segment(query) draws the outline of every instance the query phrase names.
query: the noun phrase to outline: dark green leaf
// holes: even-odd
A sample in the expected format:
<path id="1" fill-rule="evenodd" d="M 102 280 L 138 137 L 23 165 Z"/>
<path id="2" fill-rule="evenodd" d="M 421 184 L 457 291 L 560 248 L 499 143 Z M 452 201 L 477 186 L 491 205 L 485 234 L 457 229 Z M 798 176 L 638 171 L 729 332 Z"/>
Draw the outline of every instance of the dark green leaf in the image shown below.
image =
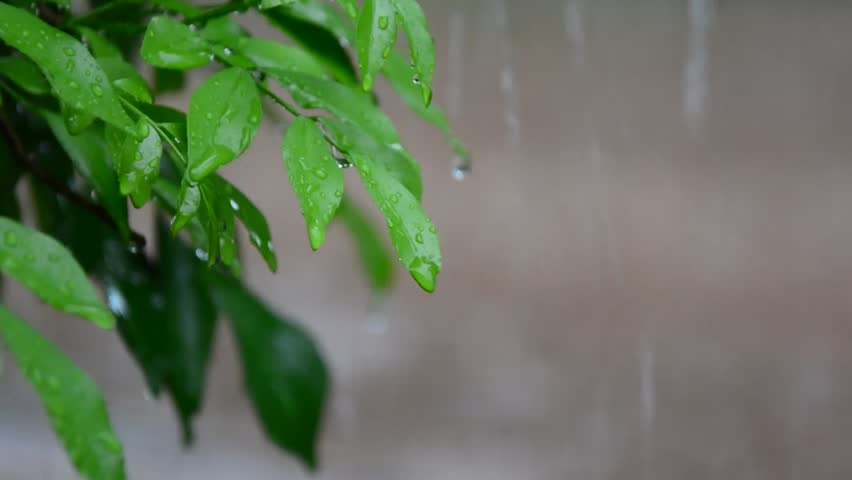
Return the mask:
<path id="1" fill-rule="evenodd" d="M 210 178 L 216 184 L 221 196 L 228 201 L 230 207 L 248 231 L 250 242 L 258 251 L 267 264 L 270 270 L 274 272 L 277 270 L 277 260 L 268 224 L 264 215 L 252 201 L 240 190 L 217 175 Z"/>
<path id="2" fill-rule="evenodd" d="M 214 300 L 230 318 L 240 352 L 245 388 L 252 401 L 256 413 L 266 433 L 273 442 L 296 455 L 310 467 L 317 468 L 316 442 L 327 395 L 329 382 L 327 369 L 314 342 L 300 327 L 278 316 L 236 281 L 220 275 L 210 279 Z"/>
<path id="3" fill-rule="evenodd" d="M 155 129 L 150 127 L 146 118 L 140 118 L 137 127 L 137 135 L 128 135 L 121 131 L 107 127 L 105 134 L 119 179 L 120 191 L 122 195 L 130 195 L 134 205 L 138 208 L 145 204 L 150 196 L 151 185 L 158 176 L 162 154 L 162 147 L 161 140 Z"/>
<path id="4" fill-rule="evenodd" d="M 381 165 L 373 161 L 370 156 L 349 151 L 349 157 L 358 168 L 365 187 L 382 212 L 386 219 L 392 242 L 401 260 L 417 283 L 426 291 L 434 292 L 436 279 L 441 267 L 441 258 L 440 245 L 433 223 L 423 211 L 415 196 Z"/>
<path id="5" fill-rule="evenodd" d="M 357 86 L 359 82 L 351 61 L 341 42 L 349 42 L 348 38 L 335 36 L 325 24 L 317 23 L 318 19 L 327 20 L 335 17 L 327 14 L 320 7 L 329 6 L 325 2 L 317 1 L 310 1 L 305 3 L 296 3 L 286 8 L 278 8 L 265 11 L 264 14 L 271 23 L 283 31 L 304 49 L 311 54 L 327 68 L 336 80 L 349 86 Z M 331 8 L 332 15 L 338 13 Z"/>
<path id="6" fill-rule="evenodd" d="M 178 212 L 180 203 L 180 193 L 179 187 L 168 180 L 164 178 L 158 178 L 154 183 L 152 187 L 152 191 L 158 201 L 158 206 L 173 216 Z M 207 231 L 196 216 L 185 222 L 183 228 L 186 228 L 192 241 L 193 245 L 197 248 L 208 249 L 208 244 Z"/>
<path id="7" fill-rule="evenodd" d="M 362 86 L 365 91 L 371 90 L 376 75 L 381 69 L 386 59 L 392 51 L 397 37 L 397 28 L 396 13 L 392 0 L 365 0 L 358 17 L 357 34 L 357 44 L 359 67 L 362 74 Z"/>
<path id="8" fill-rule="evenodd" d="M 224 16 L 212 19 L 206 23 L 205 27 L 200 32 L 201 37 L 208 42 L 221 44 L 225 46 L 232 46 L 242 38 L 248 36 L 246 30 L 230 17 Z"/>
<path id="9" fill-rule="evenodd" d="M 76 136 L 71 135 L 67 130 L 63 122 L 57 115 L 47 112 L 41 112 L 57 139 L 68 154 L 74 164 L 76 169 L 93 187 L 99 199 L 114 220 L 119 231 L 125 240 L 129 238 L 129 232 L 127 206 L 125 198 L 120 194 L 118 180 L 113 169 L 110 165 L 106 147 L 102 134 L 94 129 L 89 129 Z"/>
<path id="10" fill-rule="evenodd" d="M 324 118 L 319 120 L 338 148 L 346 152 L 357 154 L 371 158 L 373 162 L 382 167 L 393 176 L 415 196 L 419 201 L 422 194 L 422 182 L 418 166 L 412 157 L 404 150 L 399 147 L 393 147 L 381 144 L 357 125 L 353 123 L 330 118 Z"/>
<path id="11" fill-rule="evenodd" d="M 0 75 L 4 76 L 10 80 L 21 89 L 35 95 L 42 95 L 50 93 L 50 85 L 36 64 L 26 58 L 8 56 L 10 57 L 0 57 Z"/>
<path id="12" fill-rule="evenodd" d="M 152 95 L 146 82 L 133 66 L 129 64 L 119 57 L 100 57 L 96 60 L 110 80 L 113 86 L 127 94 L 137 101 L 150 104 L 153 100 Z"/>
<path id="13" fill-rule="evenodd" d="M 320 130 L 311 120 L 305 117 L 298 117 L 289 126 L 284 137 L 282 149 L 282 157 L 292 187 L 297 196 L 303 212 L 312 249 L 317 250 L 324 242 L 326 228 L 333 218 L 342 198 L 344 183 L 343 175 Z"/>
<path id="14" fill-rule="evenodd" d="M 53 238 L 31 229 L 9 219 L 0 217 L 0 230 L 2 234 L 0 245 L 0 269 L 25 285 L 44 301 L 55 308 L 74 315 L 86 318 L 101 328 L 111 328 L 115 321 L 104 306 L 95 287 L 89 282 L 83 270 L 68 250 Z"/>
<path id="15" fill-rule="evenodd" d="M 429 30 L 425 15 L 417 0 L 392 0 L 395 6 L 398 15 L 409 42 L 411 59 L 419 81 L 422 93 L 423 104 L 427 106 L 431 103 L 432 95 L 432 83 L 435 65 L 435 50 L 433 38 Z"/>
<path id="16" fill-rule="evenodd" d="M 268 68 L 293 70 L 321 77 L 325 76 L 324 68 L 314 57 L 302 49 L 267 40 L 252 38 L 242 38 L 236 45 L 236 50 L 249 59 L 260 69 L 264 70 Z"/>
<path id="17" fill-rule="evenodd" d="M 260 123 L 262 110 L 259 94 L 251 75 L 240 69 L 230 68 L 216 73 L 210 77 L 196 89 L 191 97 L 187 125 L 189 139 L 188 152 L 188 176 L 194 182 L 198 182 L 221 166 L 235 159 L 245 151 L 252 141 Z"/>
<path id="18" fill-rule="evenodd" d="M 121 480 L 125 478 L 122 444 L 113 431 L 103 396 L 95 382 L 50 342 L 4 307 L 0 306 L 0 336 L 13 356 L 29 382 L 33 385 L 45 408 L 54 430 L 60 439 L 74 466 L 83 478 L 95 480 Z"/>
<path id="19" fill-rule="evenodd" d="M 96 116 L 120 128 L 128 130 L 132 129 L 133 124 L 121 106 L 104 72 L 84 46 L 71 36 L 52 27 L 26 11 L 0 2 L 0 38 L 33 60 L 42 70 L 59 98 L 73 108 Z"/>
<path id="20" fill-rule="evenodd" d="M 122 54 L 118 48 L 105 38 L 93 30 L 83 27 L 78 28 L 84 39 L 85 39 L 96 58 L 122 58 Z"/>
<path id="21" fill-rule="evenodd" d="M 337 214 L 337 218 L 341 220 L 349 230 L 358 251 L 364 271 L 374 292 L 388 289 L 391 285 L 393 280 L 393 270 L 391 257 L 379 233 L 364 213 L 350 200 L 345 195 Z"/>
<path id="22" fill-rule="evenodd" d="M 179 90 L 183 88 L 185 81 L 185 76 L 184 72 L 177 70 L 173 70 L 158 68 L 154 68 L 154 89 L 156 93 L 162 93 Z"/>
<path id="23" fill-rule="evenodd" d="M 205 65 L 211 61 L 212 52 L 206 42 L 194 31 L 187 26 L 169 17 L 163 16 L 158 16 L 151 19 L 146 30 L 141 49 L 141 56 L 148 63 L 155 67 L 184 70 L 199 67 Z"/>

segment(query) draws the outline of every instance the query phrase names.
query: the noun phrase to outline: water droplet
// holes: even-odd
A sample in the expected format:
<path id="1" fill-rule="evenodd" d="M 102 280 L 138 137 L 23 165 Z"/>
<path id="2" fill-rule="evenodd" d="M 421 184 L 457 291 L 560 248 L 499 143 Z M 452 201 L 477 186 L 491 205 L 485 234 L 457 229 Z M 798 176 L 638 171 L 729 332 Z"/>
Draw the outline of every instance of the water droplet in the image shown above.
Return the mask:
<path id="1" fill-rule="evenodd" d="M 213 114 L 210 112 L 208 112 L 205 116 L 207 120 L 212 120 L 213 118 Z"/>
<path id="2" fill-rule="evenodd" d="M 7 246 L 13 246 L 17 245 L 18 241 L 17 235 L 13 232 L 11 231 L 7 231 L 4 235 L 4 241 Z"/>
<path id="3" fill-rule="evenodd" d="M 44 49 L 44 45 L 40 42 L 37 42 L 36 45 L 37 48 L 40 49 Z"/>
<path id="4" fill-rule="evenodd" d="M 387 217 L 386 220 L 388 228 L 392 228 L 394 227 L 394 223 L 392 219 L 389 217 Z"/>
<path id="5" fill-rule="evenodd" d="M 250 232 L 250 238 L 251 242 L 257 246 L 261 246 L 262 242 L 260 236 L 255 232 Z"/>
<path id="6" fill-rule="evenodd" d="M 239 210 L 239 204 L 233 199 L 229 199 L 229 203 L 231 207 L 235 212 Z"/>
<path id="7" fill-rule="evenodd" d="M 53 263 L 57 263 L 59 261 L 61 257 L 59 254 L 55 253 L 49 253 L 47 257 L 49 262 Z"/>
<path id="8" fill-rule="evenodd" d="M 470 168 L 469 164 L 465 163 L 460 163 L 453 167 L 452 175 L 453 179 L 458 181 L 462 181 L 468 176 L 470 172 Z"/>
<path id="9" fill-rule="evenodd" d="M 415 74 L 412 79 L 412 80 L 415 85 L 419 85 L 421 82 L 419 76 Z"/>
<path id="10" fill-rule="evenodd" d="M 383 51 L 382 54 L 383 58 L 385 58 L 389 57 L 389 56 L 392 51 L 392 46 L 388 45 Z"/>
<path id="11" fill-rule="evenodd" d="M 389 25 L 389 20 L 387 16 L 380 16 L 378 20 L 378 26 L 383 30 L 387 29 Z"/>
<path id="12" fill-rule="evenodd" d="M 232 53 L 233 53 L 231 49 L 226 47 L 226 48 L 223 49 L 223 53 L 228 56 L 232 55 Z"/>
<path id="13" fill-rule="evenodd" d="M 139 137 L 143 139 L 147 137 L 148 136 L 150 132 L 150 128 L 147 122 L 143 122 L 138 125 L 137 129 L 137 133 Z"/>
<path id="14" fill-rule="evenodd" d="M 143 156 L 141 152 L 137 151 L 135 154 L 135 158 L 138 162 L 139 161 L 143 160 Z"/>
<path id="15" fill-rule="evenodd" d="M 188 26 L 191 31 L 196 31 L 198 30 L 198 26 L 195 24 L 191 24 Z"/>
<path id="16" fill-rule="evenodd" d="M 314 175 L 318 178 L 323 180 L 327 178 L 328 178 L 328 174 L 326 170 L 322 168 L 317 168 L 313 170 Z"/>
<path id="17" fill-rule="evenodd" d="M 209 256 L 208 252 L 200 248 L 199 248 L 195 250 L 195 254 L 198 259 L 202 261 L 208 261 L 209 257 Z"/>
<path id="18" fill-rule="evenodd" d="M 73 80 L 69 82 L 69 86 L 72 88 L 76 89 L 79 88 L 79 84 L 75 81 L 73 81 Z"/>
<path id="19" fill-rule="evenodd" d="M 436 233 L 436 228 L 433 226 L 431 226 L 428 228 L 429 232 L 434 233 L 432 234 Z"/>
<path id="20" fill-rule="evenodd" d="M 342 191 L 338 190 L 337 189 L 334 193 L 335 197 L 339 197 L 338 198 L 342 197 Z"/>
<path id="21" fill-rule="evenodd" d="M 92 84 L 91 89 L 92 93 L 97 97 L 101 97 L 103 94 L 103 89 L 100 85 L 96 84 Z"/>
<path id="22" fill-rule="evenodd" d="M 63 49 L 63 52 L 68 56 L 74 56 L 76 52 L 75 51 L 73 48 L 67 47 Z"/>
<path id="23" fill-rule="evenodd" d="M 110 310 L 113 314 L 120 316 L 125 316 L 128 310 L 128 306 L 124 297 L 116 287 L 112 286 L 108 286 L 106 289 L 107 303 Z"/>
<path id="24" fill-rule="evenodd" d="M 47 383 L 50 388 L 54 390 L 58 390 L 60 388 L 61 384 L 61 383 L 57 377 L 53 376 L 49 376 L 47 379 Z"/>
<path id="25" fill-rule="evenodd" d="M 35 255 L 31 253 L 27 253 L 24 257 L 25 260 L 29 262 L 34 262 L 35 260 Z"/>
<path id="26" fill-rule="evenodd" d="M 415 237 L 416 242 L 420 244 L 422 244 L 424 243 L 424 239 L 422 234 L 421 233 L 417 233 Z"/>
<path id="27" fill-rule="evenodd" d="M 392 194 L 390 197 L 391 202 L 395 204 L 399 202 L 400 197 L 399 194 Z"/>

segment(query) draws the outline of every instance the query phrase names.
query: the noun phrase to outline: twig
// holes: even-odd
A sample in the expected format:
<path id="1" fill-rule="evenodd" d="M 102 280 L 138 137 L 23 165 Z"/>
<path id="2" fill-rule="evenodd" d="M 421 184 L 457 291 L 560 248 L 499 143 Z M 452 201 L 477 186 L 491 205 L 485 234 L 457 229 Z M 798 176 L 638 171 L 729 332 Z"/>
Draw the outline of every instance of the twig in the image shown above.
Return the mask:
<path id="1" fill-rule="evenodd" d="M 92 202 L 85 197 L 74 191 L 70 187 L 43 168 L 36 162 L 32 155 L 28 153 L 22 141 L 10 124 L 5 115 L 0 115 L 0 124 L 3 134 L 12 148 L 15 156 L 23 168 L 40 181 L 49 187 L 58 194 L 93 214 L 101 221 L 115 230 L 119 231 L 118 225 L 106 210 L 100 205 Z M 130 242 L 140 249 L 146 245 L 146 238 L 140 233 L 130 230 Z"/>

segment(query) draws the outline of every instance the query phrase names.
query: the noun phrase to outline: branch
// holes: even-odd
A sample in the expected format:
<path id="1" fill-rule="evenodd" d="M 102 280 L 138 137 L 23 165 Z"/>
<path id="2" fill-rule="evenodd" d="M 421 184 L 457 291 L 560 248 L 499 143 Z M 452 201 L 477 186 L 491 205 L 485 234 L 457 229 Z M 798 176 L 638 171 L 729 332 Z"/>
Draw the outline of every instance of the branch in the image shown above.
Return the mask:
<path id="1" fill-rule="evenodd" d="M 4 136 L 12 148 L 13 152 L 21 167 L 58 194 L 93 214 L 102 222 L 117 232 L 119 231 L 117 223 L 103 207 L 74 191 L 67 185 L 39 165 L 31 154 L 27 152 L 23 142 L 12 127 L 5 115 L 0 115 L 0 124 Z M 130 230 L 130 242 L 138 248 L 143 248 L 146 243 L 145 237 L 140 233 Z"/>

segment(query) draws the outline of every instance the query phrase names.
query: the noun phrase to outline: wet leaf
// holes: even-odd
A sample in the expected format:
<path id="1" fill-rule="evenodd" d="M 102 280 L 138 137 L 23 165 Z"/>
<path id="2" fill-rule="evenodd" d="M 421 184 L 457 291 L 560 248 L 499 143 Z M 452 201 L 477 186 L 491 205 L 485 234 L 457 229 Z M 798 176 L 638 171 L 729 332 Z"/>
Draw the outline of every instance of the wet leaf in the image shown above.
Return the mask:
<path id="1" fill-rule="evenodd" d="M 97 480 L 121 480 L 125 478 L 123 451 L 122 445 L 112 428 L 103 395 L 96 383 L 57 348 L 35 330 L 4 307 L 0 305 L 0 336 L 27 379 L 33 386 L 46 410 L 54 431 L 61 441 L 73 465 L 83 478 Z"/>
<path id="2" fill-rule="evenodd" d="M 267 264 L 270 270 L 274 272 L 277 270 L 277 260 L 267 220 L 260 210 L 246 195 L 233 185 L 217 175 L 208 179 L 215 184 L 223 199 L 226 199 L 235 216 L 241 220 L 249 235 L 250 242 L 258 251 Z"/>
<path id="3" fill-rule="evenodd" d="M 159 136 L 155 129 L 150 126 L 147 119 L 141 117 L 137 125 L 137 135 L 128 135 L 121 131 L 107 127 L 105 134 L 106 140 L 114 162 L 119 181 L 121 195 L 129 195 L 135 207 L 139 208 L 146 203 L 150 196 L 151 186 L 158 176 L 162 154 L 162 144 Z"/>
<path id="4" fill-rule="evenodd" d="M 163 68 L 183 70 L 195 68 L 205 65 L 211 61 L 212 52 L 206 42 L 194 31 L 184 24 L 167 16 L 158 16 L 151 19 L 146 30 L 141 49 L 141 55 L 144 61 L 153 66 Z"/>
<path id="5" fill-rule="evenodd" d="M 285 133 L 282 148 L 282 156 L 291 186 L 296 194 L 302 209 L 308 232 L 311 248 L 316 251 L 324 242 L 326 228 L 333 218 L 342 198 L 344 183 L 343 175 L 320 130 L 311 120 L 305 117 L 299 117 L 292 122 Z"/>
<path id="6" fill-rule="evenodd" d="M 88 319 L 101 328 L 112 328 L 114 320 L 103 304 L 95 287 L 89 282 L 82 268 L 64 246 L 52 238 L 9 219 L 0 217 L 0 269 L 26 286 L 46 303 L 59 310 Z"/>
<path id="7" fill-rule="evenodd" d="M 226 46 L 230 46 L 234 44 L 242 38 L 248 36 L 248 32 L 238 23 L 230 17 L 224 16 L 211 19 L 206 24 L 200 33 L 201 37 L 208 42 L 221 44 Z"/>
<path id="8" fill-rule="evenodd" d="M 188 176 L 194 182 L 198 182 L 221 166 L 235 159 L 247 149 L 256 133 L 261 120 L 262 107 L 258 91 L 251 76 L 243 70 L 236 68 L 229 68 L 216 73 L 210 77 L 196 89 L 191 97 L 187 122 L 187 132 L 189 137 L 188 154 Z"/>
<path id="9" fill-rule="evenodd" d="M 93 30 L 83 27 L 79 27 L 78 29 L 83 36 L 90 49 L 96 58 L 122 58 L 122 55 L 119 49 L 108 40 Z"/>
<path id="10" fill-rule="evenodd" d="M 362 86 L 365 91 L 371 90 L 377 73 L 380 71 L 386 59 L 392 51 L 397 37 L 397 28 L 396 11 L 393 4 L 393 0 L 365 0 L 358 17 L 357 28 L 357 46 L 359 66 L 362 76 Z"/>
<path id="11" fill-rule="evenodd" d="M 412 63 L 416 72 L 422 93 L 423 104 L 427 106 L 431 103 L 432 95 L 432 83 L 435 65 L 435 50 L 433 38 L 429 30 L 425 15 L 417 0 L 392 0 L 409 42 Z"/>
<path id="12" fill-rule="evenodd" d="M 0 57 L 0 75 L 4 76 L 14 83 L 18 87 L 27 92 L 36 95 L 42 95 L 50 93 L 50 85 L 36 64 L 26 58 L 9 56 L 7 57 Z"/>
<path id="13" fill-rule="evenodd" d="M 379 233 L 366 215 L 358 206 L 345 196 L 337 212 L 337 217 L 348 229 L 358 251 L 363 269 L 372 289 L 376 291 L 382 291 L 390 288 L 393 280 L 393 270 L 391 257 Z"/>
<path id="14" fill-rule="evenodd" d="M 368 192 L 379 207 L 386 219 L 392 242 L 402 262 L 422 289 L 430 293 L 434 291 L 436 278 L 441 268 L 441 255 L 439 242 L 434 225 L 425 213 L 414 195 L 383 167 L 367 155 L 350 152 L 349 157 L 358 169 L 363 182 Z"/>
<path id="15" fill-rule="evenodd" d="M 414 159 L 404 150 L 399 147 L 393 147 L 381 144 L 363 130 L 353 123 L 330 118 L 324 118 L 319 121 L 331 137 L 337 147 L 346 152 L 363 155 L 371 158 L 373 162 L 382 167 L 393 176 L 415 196 L 419 201 L 422 194 L 422 182 L 419 168 Z"/>
<path id="16" fill-rule="evenodd" d="M 106 74 L 113 86 L 122 91 L 137 101 L 145 103 L 152 103 L 153 99 L 147 83 L 133 66 L 129 64 L 119 57 L 100 57 L 96 60 Z"/>
<path id="17" fill-rule="evenodd" d="M 59 142 L 63 147 L 74 164 L 75 168 L 91 185 L 94 189 L 100 202 L 113 218 L 120 233 L 125 240 L 129 239 L 129 232 L 127 206 L 125 198 L 120 194 L 118 180 L 113 169 L 110 165 L 106 146 L 101 132 L 89 129 L 75 136 L 68 132 L 63 122 L 57 115 L 47 112 L 41 112 Z"/>
<path id="18" fill-rule="evenodd" d="M 255 38 L 242 38 L 236 45 L 236 50 L 247 58 L 260 69 L 264 70 L 268 68 L 293 70 L 321 77 L 325 76 L 324 68 L 314 57 L 302 49 L 276 42 Z"/>
<path id="19" fill-rule="evenodd" d="M 0 39 L 20 51 L 36 63 L 47 78 L 60 100 L 79 111 L 84 111 L 118 127 L 130 131 L 134 125 L 121 106 L 106 75 L 86 48 L 79 42 L 69 35 L 48 25 L 27 11 L 0 2 Z"/>
<path id="20" fill-rule="evenodd" d="M 158 206 L 173 216 L 177 213 L 180 203 L 180 187 L 174 184 L 170 181 L 161 177 L 156 180 L 152 186 L 152 191 L 158 203 Z M 197 248 L 208 249 L 208 244 L 207 231 L 200 221 L 197 216 L 190 218 L 183 226 L 188 232 L 194 246 Z"/>
<path id="21" fill-rule="evenodd" d="M 276 314 L 235 280 L 219 275 L 211 275 L 210 282 L 215 302 L 228 316 L 239 347 L 245 387 L 261 425 L 269 438 L 280 447 L 296 455 L 312 469 L 317 467 L 316 444 L 328 391 L 329 377 L 327 369 L 314 342 L 299 326 Z"/>

